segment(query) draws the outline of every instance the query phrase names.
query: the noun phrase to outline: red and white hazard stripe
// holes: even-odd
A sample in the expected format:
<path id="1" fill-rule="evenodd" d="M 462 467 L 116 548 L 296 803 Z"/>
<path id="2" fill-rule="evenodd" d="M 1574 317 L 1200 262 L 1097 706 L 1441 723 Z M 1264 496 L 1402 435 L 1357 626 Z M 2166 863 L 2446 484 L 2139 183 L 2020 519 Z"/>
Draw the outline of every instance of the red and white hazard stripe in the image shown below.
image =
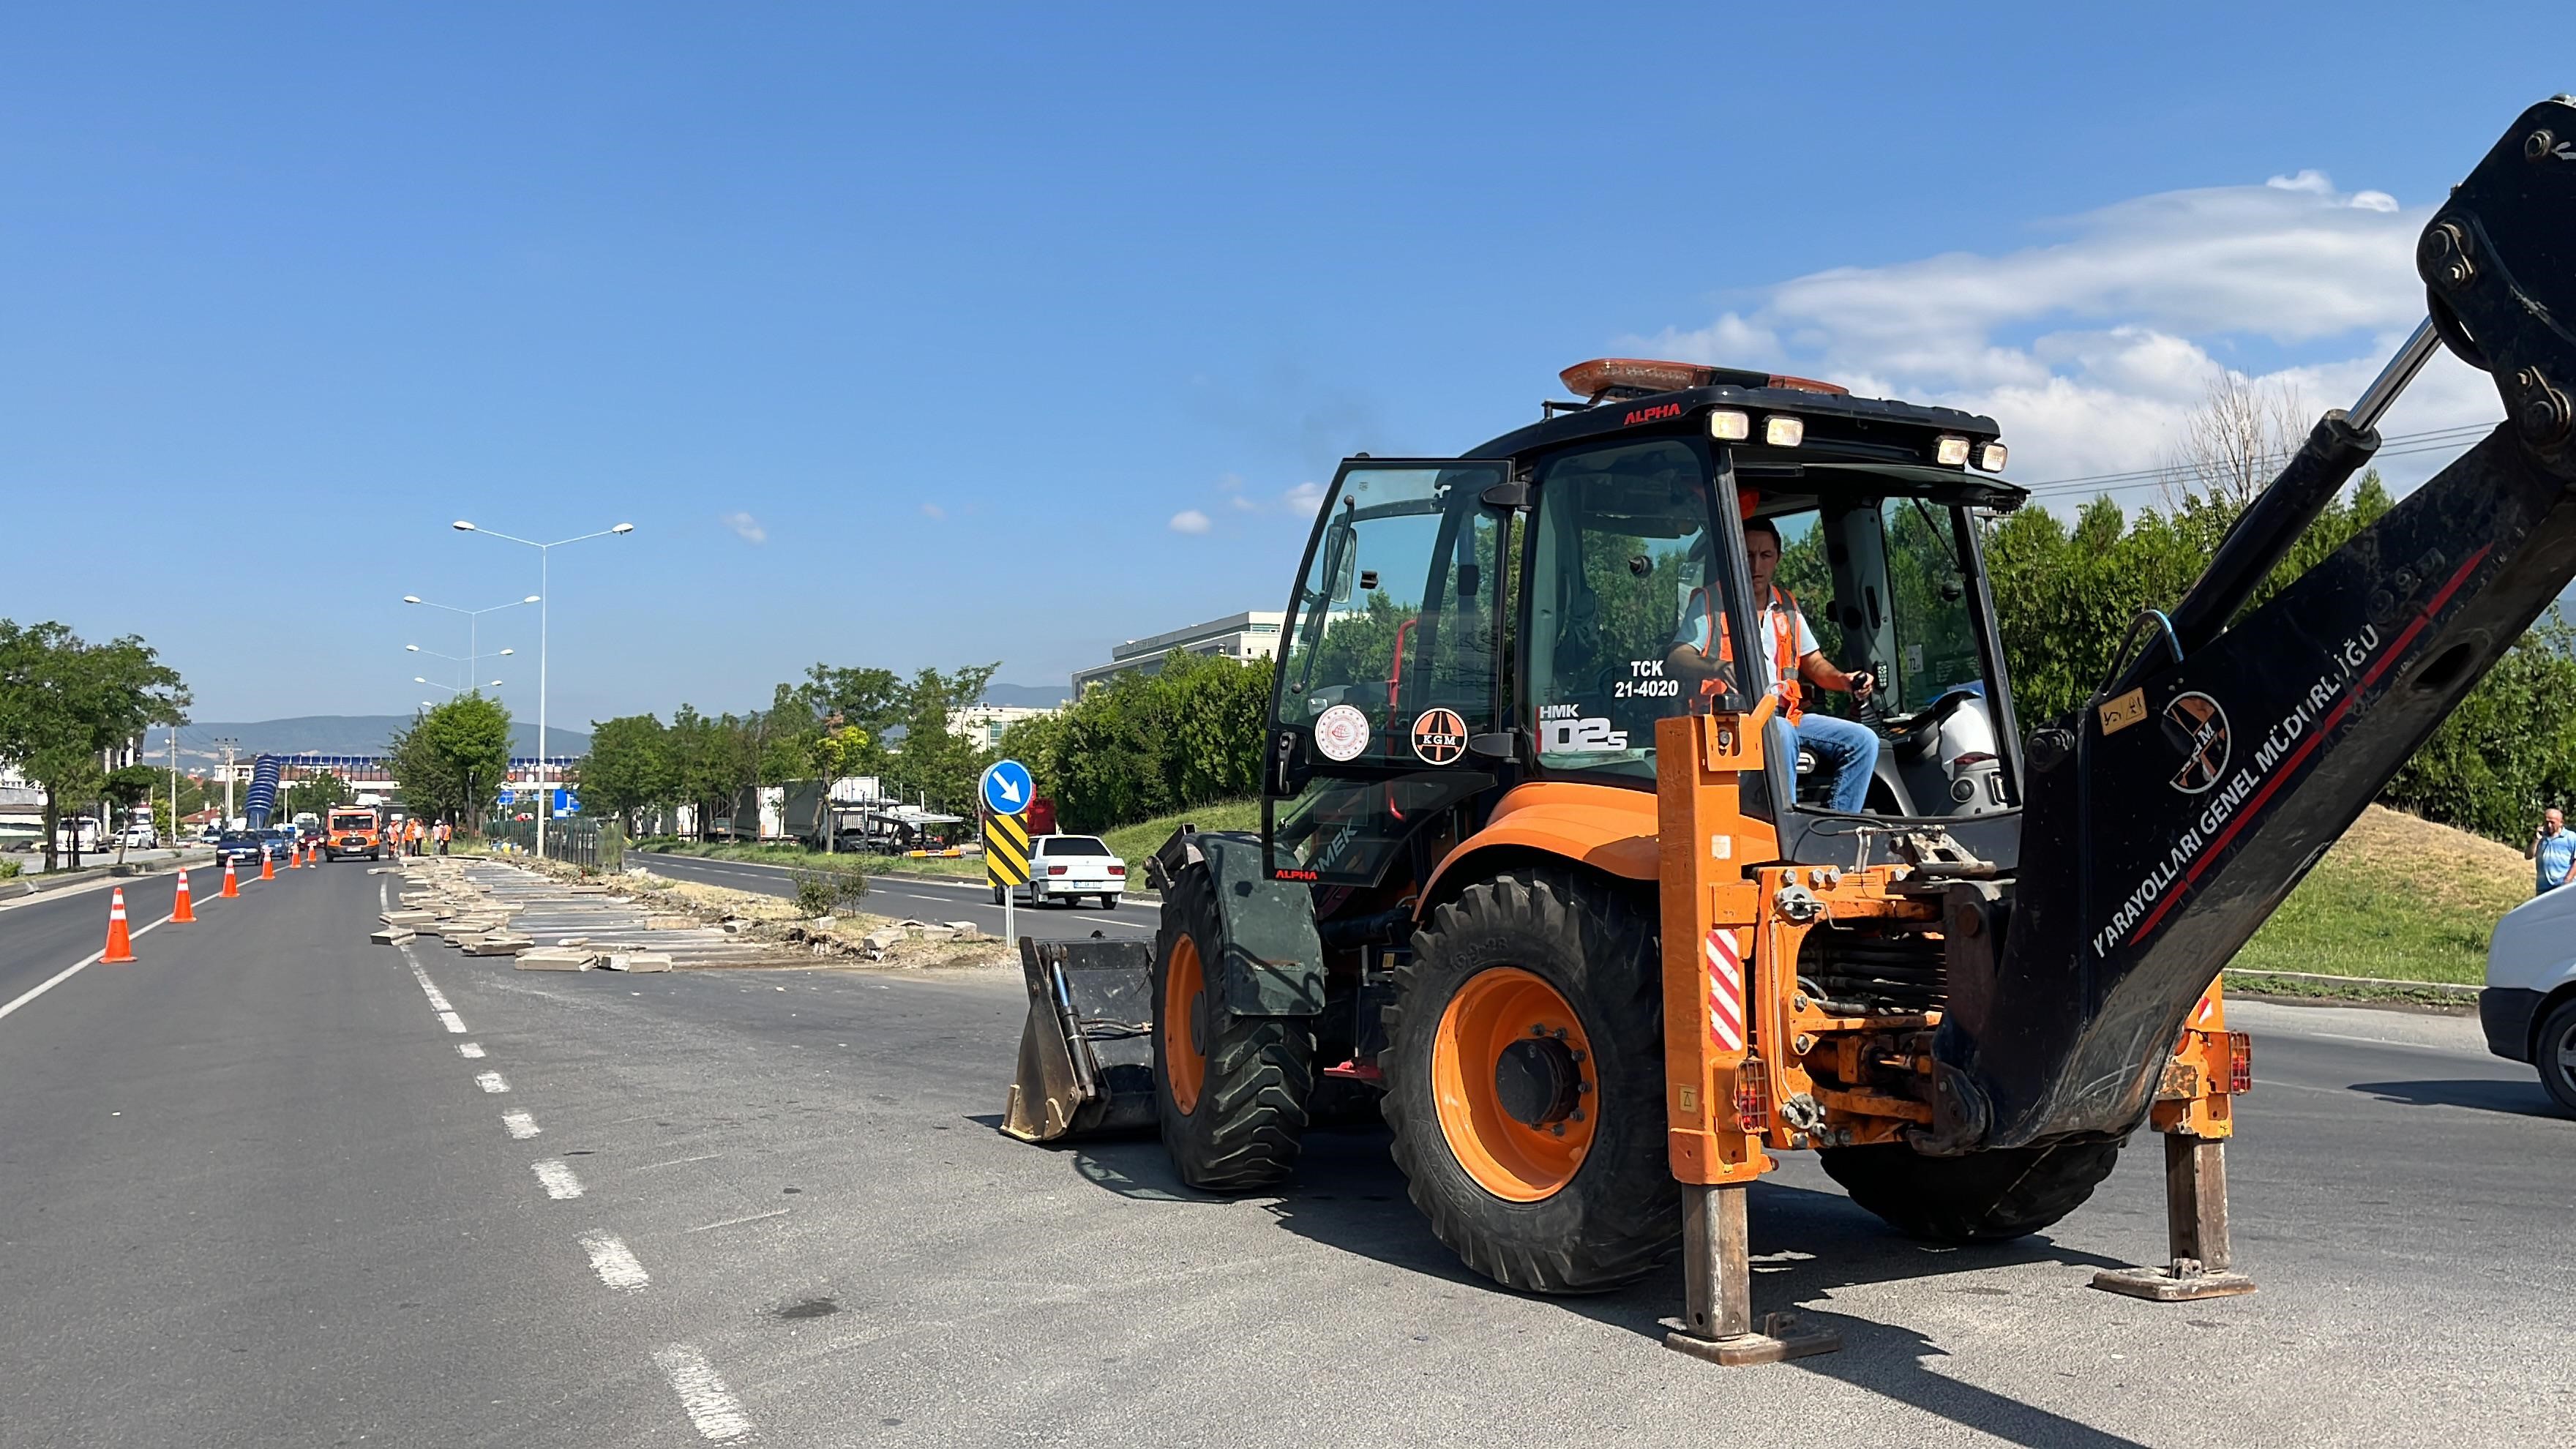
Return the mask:
<path id="1" fill-rule="evenodd" d="M 1710 930 L 1703 947 L 1710 980 L 1711 1036 L 1721 1050 L 1740 1051 L 1745 1045 L 1743 973 L 1740 950 L 1732 929 Z"/>

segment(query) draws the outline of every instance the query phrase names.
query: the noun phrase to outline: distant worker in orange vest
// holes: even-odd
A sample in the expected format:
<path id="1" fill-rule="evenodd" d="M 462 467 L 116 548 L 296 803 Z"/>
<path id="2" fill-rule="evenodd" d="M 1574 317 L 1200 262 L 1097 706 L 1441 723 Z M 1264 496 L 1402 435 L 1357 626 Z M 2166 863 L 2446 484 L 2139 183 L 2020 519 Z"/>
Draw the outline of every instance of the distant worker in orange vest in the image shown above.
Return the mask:
<path id="1" fill-rule="evenodd" d="M 1808 712 L 1802 708 L 1805 686 L 1851 694 L 1856 701 L 1866 701 L 1876 684 L 1872 674 L 1843 672 L 1825 657 L 1793 594 L 1773 583 L 1783 552 L 1776 525 L 1759 517 L 1744 522 L 1746 557 L 1754 598 L 1763 603 L 1754 628 L 1762 644 L 1761 678 L 1781 701 L 1780 714 L 1795 727 L 1799 745 L 1813 756 L 1832 785 L 1828 808 L 1845 813 L 1860 812 L 1865 802 L 1881 744 L 1875 732 L 1860 723 Z M 1733 643 L 1706 586 L 1692 591 L 1677 641 L 1667 657 L 1667 667 L 1679 678 L 1701 681 L 1705 693 L 1732 672 Z M 1711 658 L 1711 637 L 1717 640 L 1716 657 Z"/>
<path id="2" fill-rule="evenodd" d="M 436 841 L 438 855 L 444 857 L 448 855 L 452 827 L 450 823 L 443 820 L 433 827 L 433 834 Z"/>

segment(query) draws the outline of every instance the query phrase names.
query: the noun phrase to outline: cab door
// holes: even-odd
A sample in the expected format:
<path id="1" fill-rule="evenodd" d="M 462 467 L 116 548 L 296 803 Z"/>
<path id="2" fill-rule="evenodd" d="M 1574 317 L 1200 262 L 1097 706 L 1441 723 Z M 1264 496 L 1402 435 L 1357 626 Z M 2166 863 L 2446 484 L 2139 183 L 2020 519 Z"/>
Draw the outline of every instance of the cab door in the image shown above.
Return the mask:
<path id="1" fill-rule="evenodd" d="M 1264 837 L 1274 879 L 1365 886 L 1382 881 L 1405 841 L 1465 799 L 1496 785 L 1495 759 L 1477 753 L 1478 742 L 1494 750 L 1504 711 L 1503 633 L 1517 492 L 1508 460 L 1404 460 L 1356 458 L 1343 462 L 1324 501 L 1283 625 L 1265 770 Z"/>

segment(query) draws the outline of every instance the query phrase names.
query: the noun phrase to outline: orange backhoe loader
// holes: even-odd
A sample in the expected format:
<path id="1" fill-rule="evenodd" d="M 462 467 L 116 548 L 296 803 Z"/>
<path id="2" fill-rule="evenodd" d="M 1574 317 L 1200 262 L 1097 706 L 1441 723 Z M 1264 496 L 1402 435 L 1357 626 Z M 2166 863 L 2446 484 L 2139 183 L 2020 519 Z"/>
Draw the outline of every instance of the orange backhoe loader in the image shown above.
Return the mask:
<path id="1" fill-rule="evenodd" d="M 2329 412 L 2176 603 L 2137 618 L 2110 677 L 2082 708 L 2025 732 L 2016 721 L 1981 548 L 1986 521 L 2021 504 L 1994 421 L 1795 378 L 1618 358 L 1573 367 L 1540 421 L 1453 460 L 1349 459 L 1324 503 L 1283 625 L 1259 834 L 1180 832 L 1149 864 L 1163 903 L 1157 942 L 1023 942 L 1031 1009 L 1005 1129 L 1031 1141 L 1156 1125 L 1182 1178 L 1203 1189 L 1259 1189 L 1292 1172 L 1308 1119 L 1377 1093 L 1412 1200 L 1465 1263 L 1510 1288 L 1574 1294 L 1619 1286 L 1680 1257 L 1687 1309 L 1673 1346 L 1724 1362 L 1756 1362 L 1834 1345 L 1751 1311 L 1743 1191 L 1786 1151 L 1813 1151 L 1856 1202 L 1909 1234 L 1961 1243 L 2039 1231 L 2081 1205 L 2142 1128 L 2162 1135 L 2172 1210 L 2163 1264 L 2100 1274 L 2101 1288 L 2166 1301 L 2250 1290 L 2230 1261 L 2223 1156 L 2250 1049 L 2225 1023 L 2218 971 L 2446 714 L 2576 573 L 2576 102 L 2534 106 L 2436 213 L 2418 250 L 2431 316 L 2350 411 Z M 2337 490 L 2371 457 L 2388 406 L 2440 345 L 2493 376 L 2508 416 L 2493 434 L 2259 608 L 2246 603 Z"/>

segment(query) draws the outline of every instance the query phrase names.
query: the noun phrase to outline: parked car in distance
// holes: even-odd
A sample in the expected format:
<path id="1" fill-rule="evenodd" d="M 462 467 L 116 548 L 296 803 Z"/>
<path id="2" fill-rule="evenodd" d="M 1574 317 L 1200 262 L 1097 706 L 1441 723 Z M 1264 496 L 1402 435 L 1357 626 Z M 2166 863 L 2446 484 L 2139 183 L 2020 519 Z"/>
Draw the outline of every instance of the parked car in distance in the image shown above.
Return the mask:
<path id="1" fill-rule="evenodd" d="M 255 832 L 264 843 L 271 858 L 283 860 L 294 851 L 298 842 L 296 832 L 290 827 L 271 826 Z"/>
<path id="2" fill-rule="evenodd" d="M 2492 1053 L 2535 1066 L 2543 1087 L 2562 1112 L 2576 1117 L 2576 885 L 2548 891 L 2504 914 L 2493 931 L 2478 1012 Z"/>
<path id="3" fill-rule="evenodd" d="M 1033 906 L 1056 900 L 1078 905 L 1085 896 L 1097 897 L 1104 908 L 1115 909 L 1125 888 L 1126 864 L 1097 837 L 1078 835 L 1045 835 L 1032 838 L 1029 883 L 1014 890 L 1015 897 Z M 993 888 L 993 903 L 1002 904 L 1003 887 Z"/>
<path id="4" fill-rule="evenodd" d="M 156 828 L 148 822 L 140 822 L 126 825 L 120 833 L 119 841 L 126 849 L 157 849 L 160 843 Z"/>
<path id="5" fill-rule="evenodd" d="M 261 860 L 266 845 L 260 836 L 248 831 L 225 831 L 218 836 L 214 844 L 216 865 L 257 866 Z"/>

